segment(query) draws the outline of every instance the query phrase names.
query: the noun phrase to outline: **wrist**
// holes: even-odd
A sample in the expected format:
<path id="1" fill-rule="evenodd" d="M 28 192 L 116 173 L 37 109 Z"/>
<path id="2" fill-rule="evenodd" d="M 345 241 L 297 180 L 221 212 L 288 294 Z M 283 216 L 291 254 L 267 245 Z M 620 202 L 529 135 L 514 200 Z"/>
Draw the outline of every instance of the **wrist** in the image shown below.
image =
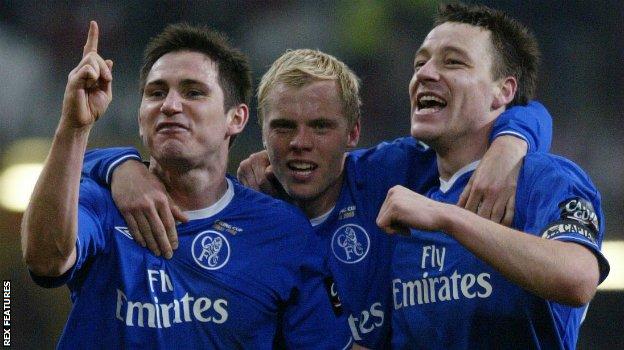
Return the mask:
<path id="1" fill-rule="evenodd" d="M 457 220 L 465 209 L 453 204 L 441 203 L 442 207 L 438 212 L 438 221 L 439 231 L 442 231 L 450 235 L 454 232 Z"/>
<path id="2" fill-rule="evenodd" d="M 492 143 L 491 148 L 499 148 L 506 153 L 516 155 L 522 157 L 528 152 L 528 144 L 524 139 L 514 135 L 510 134 L 507 134 L 496 137 Z"/>
<path id="3" fill-rule="evenodd" d="M 79 138 L 88 137 L 91 130 L 93 124 L 86 125 L 82 125 L 78 126 L 68 121 L 66 117 L 61 117 L 61 119 L 55 133 L 55 138 L 56 136 L 63 137 L 75 137 Z"/>
<path id="4" fill-rule="evenodd" d="M 136 178 L 139 173 L 149 171 L 143 162 L 139 159 L 132 157 L 130 157 L 117 164 L 112 169 L 112 174 L 110 177 L 109 185 L 112 187 L 113 182 L 117 179 L 130 178 L 128 179 Z"/>
<path id="5" fill-rule="evenodd" d="M 85 148 L 90 134 L 91 127 L 81 127 L 79 128 L 70 126 L 64 123 L 60 123 L 57 128 L 55 132 L 54 139 L 69 144 L 84 144 Z"/>

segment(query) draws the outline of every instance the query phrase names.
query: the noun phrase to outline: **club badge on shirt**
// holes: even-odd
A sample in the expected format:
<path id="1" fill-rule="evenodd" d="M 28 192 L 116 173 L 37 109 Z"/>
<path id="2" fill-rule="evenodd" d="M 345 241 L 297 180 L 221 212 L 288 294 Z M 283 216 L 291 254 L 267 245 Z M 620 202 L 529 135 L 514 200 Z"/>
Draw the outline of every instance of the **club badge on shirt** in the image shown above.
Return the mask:
<path id="1" fill-rule="evenodd" d="M 353 264 L 362 261 L 368 254 L 370 246 L 370 239 L 368 234 L 365 229 L 358 225 L 352 224 L 346 224 L 336 230 L 333 236 L 331 245 L 334 256 L 341 261 L 348 264 Z"/>
<path id="2" fill-rule="evenodd" d="M 221 268 L 227 264 L 230 256 L 230 246 L 226 237 L 222 233 L 210 230 L 201 232 L 194 238 L 191 249 L 192 249 L 192 255 L 196 263 L 201 267 L 208 270 L 216 270 Z"/>

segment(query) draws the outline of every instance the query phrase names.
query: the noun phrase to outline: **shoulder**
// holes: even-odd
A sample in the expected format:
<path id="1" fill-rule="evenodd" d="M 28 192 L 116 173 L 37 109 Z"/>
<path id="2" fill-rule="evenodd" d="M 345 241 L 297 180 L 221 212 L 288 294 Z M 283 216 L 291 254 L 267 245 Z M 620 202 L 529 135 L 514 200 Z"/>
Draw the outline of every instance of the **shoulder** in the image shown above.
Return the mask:
<path id="1" fill-rule="evenodd" d="M 537 152 L 528 154 L 525 158 L 521 174 L 521 179 L 528 183 L 539 183 L 549 186 L 562 185 L 573 186 L 581 190 L 592 192 L 597 192 L 595 186 L 585 171 L 571 160 L 561 156 L 545 153 Z"/>
<path id="2" fill-rule="evenodd" d="M 347 177 L 361 189 L 364 186 L 371 186 L 385 191 L 394 185 L 400 184 L 419 191 L 424 187 L 430 186 L 430 181 L 437 181 L 436 154 L 430 147 L 412 137 L 403 137 L 387 142 L 383 142 L 375 147 L 364 150 L 358 150 L 349 153 L 345 166 Z"/>
<path id="3" fill-rule="evenodd" d="M 393 159 L 409 156 L 416 156 L 427 157 L 436 154 L 427 145 L 411 137 L 403 137 L 390 141 L 385 141 L 378 144 L 377 146 L 365 149 L 360 149 L 349 152 L 349 157 L 353 161 L 357 162 L 358 161 L 375 160 L 377 159 L 382 160 L 389 156 Z"/>
<path id="4" fill-rule="evenodd" d="M 526 156 L 518 183 L 518 189 L 516 193 L 516 207 L 520 209 L 518 217 L 520 221 L 537 223 L 535 229 L 542 229 L 544 225 L 556 219 L 566 219 L 570 215 L 595 218 L 588 223 L 597 232 L 602 232 L 604 225 L 600 193 L 589 177 L 578 165 L 563 157 L 550 154 L 533 153 Z"/>
<path id="5" fill-rule="evenodd" d="M 266 221 L 275 223 L 288 222 L 292 224 L 302 224 L 309 225 L 309 221 L 297 207 L 286 202 L 249 188 L 243 185 L 237 180 L 229 176 L 234 188 L 234 194 L 237 200 L 240 211 L 248 215 L 261 218 Z"/>
<path id="6" fill-rule="evenodd" d="M 87 204 L 95 205 L 100 207 L 105 206 L 112 202 L 112 196 L 108 188 L 104 187 L 94 180 L 88 177 L 83 176 L 80 181 L 79 201 L 81 205 L 89 205 Z"/>

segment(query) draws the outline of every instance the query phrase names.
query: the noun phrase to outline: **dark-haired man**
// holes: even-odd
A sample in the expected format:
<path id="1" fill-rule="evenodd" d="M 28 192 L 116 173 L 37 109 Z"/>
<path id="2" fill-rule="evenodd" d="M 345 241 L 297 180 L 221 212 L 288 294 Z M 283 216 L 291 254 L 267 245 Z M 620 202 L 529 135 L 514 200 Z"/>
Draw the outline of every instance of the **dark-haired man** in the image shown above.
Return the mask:
<path id="1" fill-rule="evenodd" d="M 207 29 L 182 25 L 170 25 L 148 45 L 141 77 L 143 94 L 139 114 L 140 135 L 150 152 L 150 170 L 164 184 L 172 201 L 184 211 L 189 221 L 178 227 L 178 237 L 172 243 L 177 252 L 176 256 L 159 257 L 136 244 L 128 232 L 128 225 L 113 203 L 109 190 L 88 179 L 80 179 L 83 156 L 91 127 L 104 114 L 112 98 L 112 61 L 103 59 L 98 53 L 98 26 L 92 21 L 82 60 L 69 75 L 61 117 L 48 158 L 23 221 L 22 236 L 24 258 L 36 282 L 47 287 L 68 284 L 74 304 L 58 348 L 251 348 L 265 349 L 277 346 L 291 348 L 329 348 L 349 342 L 349 332 L 347 326 L 337 327 L 326 321 L 333 316 L 321 273 L 323 262 L 308 221 L 296 208 L 246 188 L 225 176 L 230 140 L 242 131 L 248 119 L 248 105 L 251 93 L 251 77 L 247 58 L 229 45 L 223 37 Z"/>
<path id="2" fill-rule="evenodd" d="M 481 6 L 448 5 L 441 8 L 436 25 L 429 33 L 416 54 L 410 90 L 412 108 L 411 125 L 412 135 L 430 145 L 436 152 L 440 184 L 429 191 L 425 197 L 398 185 L 390 190 L 377 219 L 379 226 L 391 233 L 398 227 L 412 227 L 409 237 L 399 237 L 393 259 L 392 284 L 394 307 L 392 319 L 393 348 L 457 349 L 571 349 L 575 348 L 581 319 L 598 285 L 608 274 L 609 266 L 600 250 L 604 232 L 604 221 L 596 188 L 578 166 L 563 158 L 541 153 L 528 154 L 524 160 L 518 182 L 513 225 L 509 228 L 487 220 L 454 205 L 472 173 L 487 149 L 489 133 L 498 116 L 509 106 L 526 103 L 534 94 L 538 60 L 537 42 L 524 26 L 500 12 Z"/>
<path id="3" fill-rule="evenodd" d="M 301 49 L 286 52 L 276 60 L 262 78 L 258 91 L 259 115 L 267 151 L 257 153 L 241 164 L 239 175 L 243 182 L 253 187 L 269 191 L 271 186 L 266 177 L 268 163 L 290 200 L 305 212 L 319 237 L 325 243 L 318 249 L 326 256 L 332 279 L 327 283 L 330 294 L 341 296 L 333 299 L 337 316 L 334 325 L 349 324 L 355 344 L 383 350 L 389 346 L 391 296 L 389 272 L 394 240 L 375 225 L 375 218 L 390 186 L 401 183 L 424 192 L 438 180 L 434 153 L 409 136 L 366 150 L 344 151 L 357 144 L 360 128 L 360 103 L 358 78 L 344 63 L 332 56 L 316 50 Z M 87 155 L 86 171 L 101 182 L 112 185 L 113 196 L 126 215 L 150 217 L 149 223 L 159 223 L 162 209 L 162 201 L 144 201 L 159 190 L 141 162 L 129 161 L 115 171 L 115 166 L 127 156 L 138 158 L 132 149 L 95 150 Z M 513 136 L 498 137 L 491 148 L 494 155 L 484 166 L 495 164 L 500 182 L 517 175 L 516 165 L 523 157 L 528 144 L 532 150 L 547 149 L 550 142 L 550 119 L 546 111 L 536 102 L 529 107 L 512 108 L 500 118 L 492 133 L 495 137 L 512 133 L 525 139 L 527 144 Z M 149 226 L 140 226 L 140 232 L 131 233 L 137 237 L 166 236 L 161 228 L 158 233 Z M 497 210 L 491 210 L 493 219 L 500 221 L 504 216 L 506 197 Z M 483 202 L 495 203 L 493 194 Z M 343 344 L 335 344 L 335 348 L 343 348 Z"/>

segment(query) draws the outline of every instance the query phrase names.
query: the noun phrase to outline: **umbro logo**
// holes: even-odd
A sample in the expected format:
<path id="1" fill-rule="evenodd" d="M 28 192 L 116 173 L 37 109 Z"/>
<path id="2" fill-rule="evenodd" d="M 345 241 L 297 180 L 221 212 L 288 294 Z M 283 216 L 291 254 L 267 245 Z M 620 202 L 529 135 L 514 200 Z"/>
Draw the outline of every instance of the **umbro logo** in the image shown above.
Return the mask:
<path id="1" fill-rule="evenodd" d="M 133 238 L 127 227 L 121 226 L 114 226 L 115 230 L 121 233 L 128 238 L 132 240 L 133 240 Z"/>

